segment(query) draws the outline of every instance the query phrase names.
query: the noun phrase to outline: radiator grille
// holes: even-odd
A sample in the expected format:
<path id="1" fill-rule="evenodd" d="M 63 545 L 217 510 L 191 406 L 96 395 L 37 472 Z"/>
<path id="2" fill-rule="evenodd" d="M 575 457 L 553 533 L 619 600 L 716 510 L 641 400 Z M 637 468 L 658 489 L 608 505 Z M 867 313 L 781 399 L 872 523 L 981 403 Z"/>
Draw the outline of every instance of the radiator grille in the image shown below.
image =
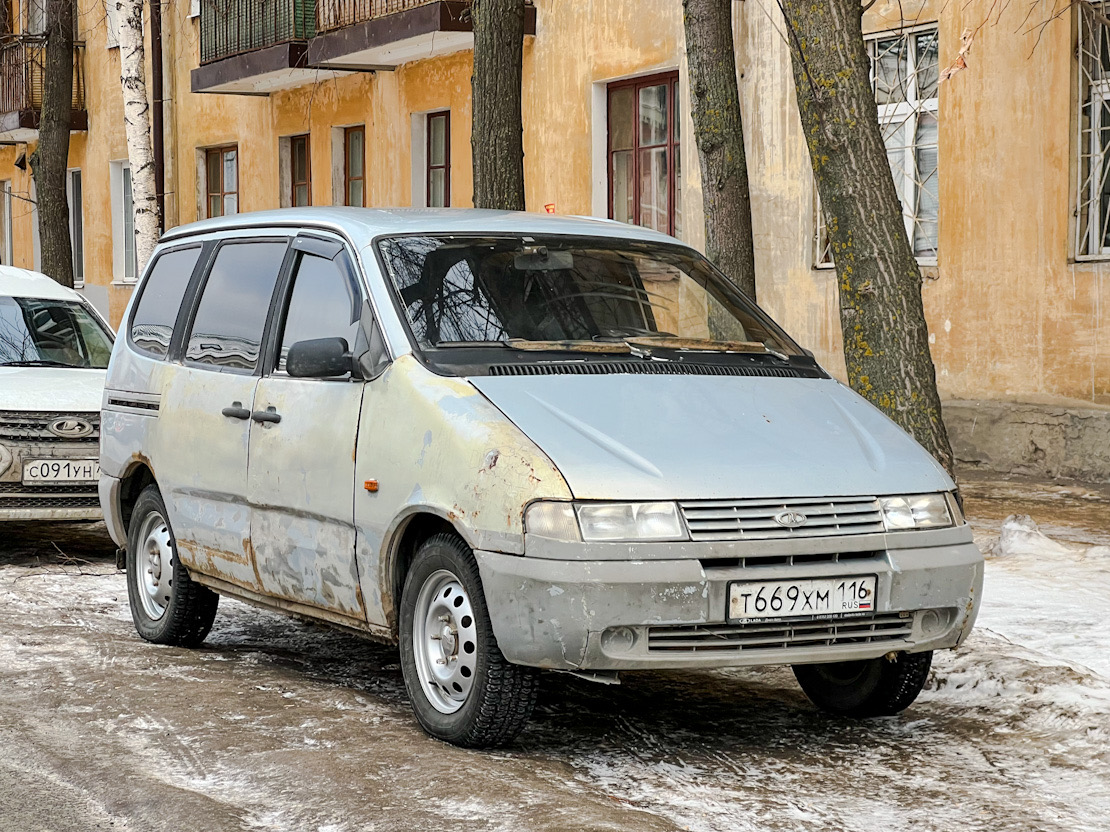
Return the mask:
<path id="1" fill-rule="evenodd" d="M 100 413 L 85 413 L 0 411 L 0 439 L 38 442 L 42 441 L 61 442 L 96 443 L 99 439 Z M 88 436 L 76 438 L 61 437 L 50 431 L 50 425 L 57 421 L 66 419 L 79 419 L 92 425 L 94 431 Z"/>
<path id="2" fill-rule="evenodd" d="M 802 649 L 825 646 L 852 645 L 903 641 L 911 637 L 913 618 L 911 613 L 887 613 L 855 618 L 798 622 L 774 622 L 739 624 L 659 626 L 648 627 L 648 652 L 655 653 L 746 652 L 765 650 Z"/>
<path id="3" fill-rule="evenodd" d="M 0 484 L 0 510 L 18 508 L 99 508 L 98 483 L 82 484 L 27 484 L 7 482 Z"/>
<path id="4" fill-rule="evenodd" d="M 685 501 L 680 504 L 693 541 L 763 540 L 882 533 L 884 528 L 878 502 L 875 497 L 854 497 L 828 500 L 814 499 L 774 500 L 716 500 Z M 785 512 L 805 515 L 805 523 L 795 528 L 785 527 L 774 519 Z"/>

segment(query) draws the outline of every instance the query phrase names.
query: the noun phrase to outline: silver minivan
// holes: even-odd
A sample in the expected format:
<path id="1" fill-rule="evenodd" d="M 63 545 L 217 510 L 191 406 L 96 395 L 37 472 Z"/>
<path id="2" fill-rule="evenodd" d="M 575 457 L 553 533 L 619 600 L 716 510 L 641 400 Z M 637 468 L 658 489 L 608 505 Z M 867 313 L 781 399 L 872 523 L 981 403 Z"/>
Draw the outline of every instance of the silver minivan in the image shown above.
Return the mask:
<path id="1" fill-rule="evenodd" d="M 418 722 L 432 735 L 462 746 L 491 746 L 510 740 L 529 719 L 544 668 L 614 683 L 620 671 L 790 664 L 809 699 L 831 713 L 855 716 L 894 714 L 912 703 L 926 680 L 933 650 L 960 645 L 972 627 L 981 598 L 983 563 L 945 471 L 897 426 L 835 379 L 698 253 L 666 235 L 607 221 L 472 210 L 423 211 L 320 208 L 238 215 L 178 228 L 165 234 L 129 304 L 110 363 L 102 411 L 100 499 L 112 536 L 125 551 L 131 609 L 139 635 L 158 644 L 197 645 L 212 627 L 220 594 L 399 644 L 404 678 Z"/>

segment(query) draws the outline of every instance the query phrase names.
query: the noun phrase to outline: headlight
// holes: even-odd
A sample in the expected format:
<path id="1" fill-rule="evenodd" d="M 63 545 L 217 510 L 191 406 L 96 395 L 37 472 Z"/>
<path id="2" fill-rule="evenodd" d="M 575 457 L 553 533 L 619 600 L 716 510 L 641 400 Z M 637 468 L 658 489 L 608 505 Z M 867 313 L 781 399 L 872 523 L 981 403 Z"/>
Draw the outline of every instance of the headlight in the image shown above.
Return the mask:
<path id="1" fill-rule="evenodd" d="M 950 527 L 954 525 L 953 516 L 949 509 L 949 502 L 945 493 L 928 494 L 890 497 L 883 497 L 879 499 L 885 527 L 889 531 Z"/>
<path id="2" fill-rule="evenodd" d="M 571 503 L 537 502 L 529 506 L 525 514 L 525 528 L 527 533 L 562 540 L 597 542 L 636 541 L 662 541 L 687 540 L 688 536 L 676 504 L 671 502 L 629 503 Z"/>

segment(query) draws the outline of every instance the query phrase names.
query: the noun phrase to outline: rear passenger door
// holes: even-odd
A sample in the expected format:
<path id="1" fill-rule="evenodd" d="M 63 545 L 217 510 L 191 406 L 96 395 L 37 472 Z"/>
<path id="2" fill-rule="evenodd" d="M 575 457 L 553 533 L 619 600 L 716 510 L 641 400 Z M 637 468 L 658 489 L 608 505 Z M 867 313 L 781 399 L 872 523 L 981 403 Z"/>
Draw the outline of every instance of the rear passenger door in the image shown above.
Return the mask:
<path id="1" fill-rule="evenodd" d="M 328 379 L 290 377 L 284 362 L 290 346 L 302 340 L 342 337 L 353 350 L 358 340 L 363 297 L 350 259 L 340 243 L 308 236 L 294 241 L 290 274 L 280 295 L 268 365 L 256 391 L 254 409 L 259 418 L 250 428 L 248 495 L 253 508 L 251 534 L 259 581 L 265 593 L 362 621 L 366 618 L 355 562 L 354 495 L 354 457 L 363 385 L 349 373 Z"/>
<path id="2" fill-rule="evenodd" d="M 155 472 L 169 509 L 180 555 L 189 568 L 243 587 L 258 589 L 250 543 L 250 510 L 247 491 L 247 463 L 252 410 L 259 373 L 263 336 L 288 245 L 287 236 L 221 241 L 214 251 L 209 272 L 192 303 L 191 322 L 179 347 L 181 363 L 170 366 L 162 397 L 159 428 L 162 435 Z"/>

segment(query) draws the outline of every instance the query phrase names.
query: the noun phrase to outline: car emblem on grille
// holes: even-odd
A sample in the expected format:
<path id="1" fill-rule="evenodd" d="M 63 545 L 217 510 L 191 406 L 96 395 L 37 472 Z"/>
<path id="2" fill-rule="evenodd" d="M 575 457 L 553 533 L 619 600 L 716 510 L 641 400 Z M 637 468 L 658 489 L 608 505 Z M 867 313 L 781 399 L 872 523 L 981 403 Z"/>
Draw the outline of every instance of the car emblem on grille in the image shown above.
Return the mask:
<path id="1" fill-rule="evenodd" d="M 807 516 L 797 511 L 787 510 L 776 514 L 773 518 L 776 523 L 783 527 L 791 529 L 797 528 L 806 524 L 807 520 Z"/>
<path id="2" fill-rule="evenodd" d="M 62 438 L 73 439 L 81 438 L 89 436 L 93 433 L 94 429 L 93 425 L 86 420 L 74 418 L 57 419 L 48 425 L 48 430 L 54 435 Z"/>

